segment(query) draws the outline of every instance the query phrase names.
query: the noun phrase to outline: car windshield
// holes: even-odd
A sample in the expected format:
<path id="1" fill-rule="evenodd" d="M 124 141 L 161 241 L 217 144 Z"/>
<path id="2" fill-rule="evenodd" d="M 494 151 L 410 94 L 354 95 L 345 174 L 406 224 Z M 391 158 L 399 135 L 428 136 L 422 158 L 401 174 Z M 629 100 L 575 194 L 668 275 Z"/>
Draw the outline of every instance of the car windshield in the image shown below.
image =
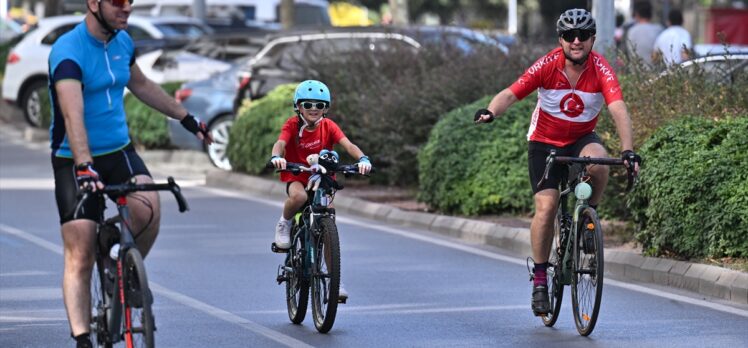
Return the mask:
<path id="1" fill-rule="evenodd" d="M 208 34 L 207 30 L 197 25 L 190 23 L 163 23 L 154 25 L 164 34 L 164 38 L 198 38 Z"/>

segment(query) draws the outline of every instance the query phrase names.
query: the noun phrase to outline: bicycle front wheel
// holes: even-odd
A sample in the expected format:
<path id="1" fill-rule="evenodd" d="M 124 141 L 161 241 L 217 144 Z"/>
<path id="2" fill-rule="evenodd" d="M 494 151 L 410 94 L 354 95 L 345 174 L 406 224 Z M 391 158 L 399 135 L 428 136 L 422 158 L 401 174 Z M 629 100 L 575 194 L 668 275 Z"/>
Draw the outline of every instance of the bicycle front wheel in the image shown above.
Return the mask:
<path id="1" fill-rule="evenodd" d="M 124 306 L 124 336 L 127 347 L 145 347 L 149 348 L 154 347 L 154 335 L 155 325 L 152 310 L 153 297 L 149 288 L 145 268 L 142 257 L 138 249 L 134 247 L 127 250 L 125 257 L 123 276 L 123 289 L 125 297 Z"/>
<path id="2" fill-rule="evenodd" d="M 568 228 L 564 226 L 565 220 L 564 214 L 559 207 L 554 226 L 554 232 L 552 242 L 551 254 L 548 261 L 549 265 L 547 269 L 548 285 L 549 298 L 551 311 L 545 315 L 541 315 L 541 319 L 545 326 L 552 327 L 556 322 L 560 311 L 563 298 L 563 289 L 564 285 L 562 279 L 563 259 L 562 257 L 563 253 L 562 248 L 565 247 L 561 245 L 562 235 Z"/>
<path id="3" fill-rule="evenodd" d="M 579 217 L 573 248 L 573 261 L 574 273 L 572 279 L 572 294 L 574 318 L 578 332 L 584 336 L 589 335 L 594 329 L 598 316 L 601 300 L 603 287 L 604 253 L 601 226 L 596 211 L 588 206 L 582 212 Z"/>
<path id="4" fill-rule="evenodd" d="M 294 239 L 292 246 L 287 256 L 285 264 L 285 272 L 287 277 L 286 284 L 286 297 L 288 316 L 292 323 L 297 324 L 302 323 L 305 317 L 308 305 L 309 295 L 309 278 L 305 275 L 304 266 L 305 253 L 304 242 L 304 237 L 302 233 L 298 233 L 298 226 L 294 223 L 292 226 L 291 232 Z"/>
<path id="5" fill-rule="evenodd" d="M 340 280 L 340 251 L 338 231 L 333 220 L 329 217 L 320 219 L 320 234 L 317 240 L 315 254 L 315 265 L 313 273 L 312 296 L 312 310 L 316 329 L 322 333 L 329 332 L 333 326 L 337 311 Z"/>

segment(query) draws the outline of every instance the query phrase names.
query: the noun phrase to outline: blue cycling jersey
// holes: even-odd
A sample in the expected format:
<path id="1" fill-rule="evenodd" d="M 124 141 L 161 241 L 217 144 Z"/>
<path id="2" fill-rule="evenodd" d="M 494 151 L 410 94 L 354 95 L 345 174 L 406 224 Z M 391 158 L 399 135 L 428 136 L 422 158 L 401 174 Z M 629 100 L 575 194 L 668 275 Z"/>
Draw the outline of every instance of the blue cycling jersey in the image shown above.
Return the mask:
<path id="1" fill-rule="evenodd" d="M 124 90 L 130 79 L 130 69 L 134 56 L 134 47 L 131 37 L 124 31 L 120 31 L 106 43 L 100 41 L 88 32 L 85 21 L 58 39 L 53 45 L 49 58 L 49 88 L 52 112 L 52 123 L 50 129 L 50 142 L 54 156 L 72 158 L 72 153 L 69 146 L 65 128 L 65 121 L 61 112 L 54 86 L 56 82 L 66 79 L 75 79 L 81 81 L 84 104 L 83 115 L 91 155 L 97 156 L 113 152 L 123 148 L 130 143 L 123 102 Z"/>

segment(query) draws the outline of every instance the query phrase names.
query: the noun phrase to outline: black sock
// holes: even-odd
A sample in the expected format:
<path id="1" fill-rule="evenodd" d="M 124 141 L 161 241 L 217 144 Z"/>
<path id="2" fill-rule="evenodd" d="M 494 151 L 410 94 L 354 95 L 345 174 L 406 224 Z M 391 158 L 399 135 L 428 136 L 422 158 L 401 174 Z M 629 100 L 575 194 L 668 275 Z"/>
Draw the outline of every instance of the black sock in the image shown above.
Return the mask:
<path id="1" fill-rule="evenodd" d="M 77 348 L 93 348 L 93 345 L 90 339 L 90 333 L 85 333 L 72 337 L 75 339 Z"/>

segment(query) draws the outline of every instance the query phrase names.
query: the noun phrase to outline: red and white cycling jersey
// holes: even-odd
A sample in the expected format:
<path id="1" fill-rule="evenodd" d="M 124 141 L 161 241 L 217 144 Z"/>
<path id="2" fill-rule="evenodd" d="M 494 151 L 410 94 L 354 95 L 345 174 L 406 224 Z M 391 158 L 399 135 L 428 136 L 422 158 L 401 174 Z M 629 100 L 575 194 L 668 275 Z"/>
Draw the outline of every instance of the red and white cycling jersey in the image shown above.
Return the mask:
<path id="1" fill-rule="evenodd" d="M 509 88 L 518 99 L 522 99 L 538 88 L 538 103 L 533 113 L 531 124 L 528 133 L 528 140 L 541 142 L 560 147 L 570 145 L 583 136 L 593 131 L 605 100 L 606 105 L 623 98 L 618 80 L 609 64 L 603 56 L 591 51 L 576 86 L 572 87 L 564 71 L 565 57 L 560 46 L 538 60 L 516 81 Z"/>

